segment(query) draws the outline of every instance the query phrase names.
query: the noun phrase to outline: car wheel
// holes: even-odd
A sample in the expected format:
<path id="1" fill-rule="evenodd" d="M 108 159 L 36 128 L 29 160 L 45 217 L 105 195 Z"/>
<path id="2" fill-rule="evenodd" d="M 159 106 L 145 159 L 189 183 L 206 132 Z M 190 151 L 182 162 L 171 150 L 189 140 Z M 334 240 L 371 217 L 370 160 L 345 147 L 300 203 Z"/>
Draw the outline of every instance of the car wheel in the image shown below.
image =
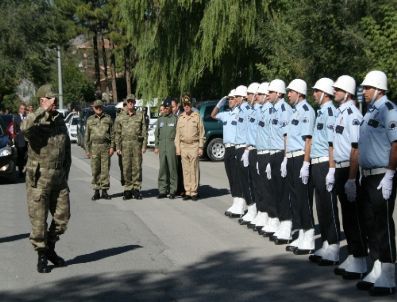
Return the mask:
<path id="1" fill-rule="evenodd" d="M 213 138 L 208 144 L 206 149 L 208 158 L 212 161 L 220 161 L 224 159 L 225 151 L 225 147 L 221 138 Z"/>

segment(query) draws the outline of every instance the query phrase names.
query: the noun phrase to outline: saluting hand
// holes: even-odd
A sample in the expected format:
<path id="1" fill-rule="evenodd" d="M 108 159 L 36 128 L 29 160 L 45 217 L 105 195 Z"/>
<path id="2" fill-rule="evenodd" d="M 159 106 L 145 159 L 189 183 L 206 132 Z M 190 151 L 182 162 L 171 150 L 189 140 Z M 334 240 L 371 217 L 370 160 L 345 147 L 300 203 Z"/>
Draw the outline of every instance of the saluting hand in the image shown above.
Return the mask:
<path id="1" fill-rule="evenodd" d="M 109 156 L 111 157 L 113 154 L 114 153 L 114 149 L 112 148 L 110 148 L 109 151 Z"/>
<path id="2" fill-rule="evenodd" d="M 122 155 L 122 154 L 121 150 L 116 150 L 116 152 L 118 155 Z"/>

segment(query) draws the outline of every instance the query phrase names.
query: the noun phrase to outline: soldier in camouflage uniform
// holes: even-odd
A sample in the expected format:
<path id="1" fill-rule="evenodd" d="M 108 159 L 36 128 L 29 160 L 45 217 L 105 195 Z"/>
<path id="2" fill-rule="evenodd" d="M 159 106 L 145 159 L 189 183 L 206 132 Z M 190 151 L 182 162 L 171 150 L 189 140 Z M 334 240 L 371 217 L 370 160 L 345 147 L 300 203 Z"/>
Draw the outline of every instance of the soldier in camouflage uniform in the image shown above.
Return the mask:
<path id="1" fill-rule="evenodd" d="M 158 179 L 158 183 L 159 193 L 158 198 L 161 199 L 166 197 L 169 192 L 169 199 L 174 199 L 176 194 L 178 178 L 177 163 L 176 151 L 174 142 L 178 117 L 173 114 L 171 110 L 171 99 L 166 99 L 163 103 L 164 108 L 162 116 L 159 117 L 157 121 L 157 126 L 155 132 L 155 153 L 160 155 L 160 167 Z"/>
<path id="2" fill-rule="evenodd" d="M 124 188 L 124 200 L 131 199 L 131 198 L 142 199 L 142 196 L 140 192 L 142 179 L 142 154 L 146 152 L 147 138 L 147 129 L 143 113 L 135 110 L 135 95 L 129 95 L 126 100 L 127 102 L 127 111 L 119 115 L 119 121 L 116 126 L 115 133 L 115 141 L 117 153 L 122 154 L 124 178 L 125 183 Z"/>
<path id="3" fill-rule="evenodd" d="M 114 152 L 113 145 L 113 122 L 110 116 L 103 112 L 103 104 L 101 100 L 96 100 L 92 106 L 95 114 L 89 117 L 87 120 L 85 135 L 85 144 L 87 157 L 91 158 L 92 180 L 92 184 L 94 191 L 94 195 L 92 196 L 92 200 L 96 200 L 100 198 L 107 199 L 111 199 L 107 192 L 110 186 L 109 175 L 110 163 L 110 159 Z M 102 195 L 100 195 L 99 190 L 102 190 Z"/>
<path id="4" fill-rule="evenodd" d="M 70 209 L 69 190 L 67 181 L 71 164 L 71 147 L 67 129 L 62 115 L 56 111 L 56 97 L 49 84 L 38 88 L 37 95 L 40 101 L 40 107 L 34 112 L 29 114 L 22 124 L 21 129 L 23 134 L 29 143 L 28 152 L 28 159 L 26 169 L 26 176 L 27 198 L 29 216 L 32 226 L 32 231 L 30 235 L 30 240 L 34 248 L 38 253 L 37 271 L 41 273 L 51 272 L 46 261 L 50 260 L 55 266 L 65 266 L 65 261 L 55 253 L 55 244 L 61 234 L 65 232 L 70 216 Z M 49 211 L 53 218 L 47 231 L 47 221 Z"/>

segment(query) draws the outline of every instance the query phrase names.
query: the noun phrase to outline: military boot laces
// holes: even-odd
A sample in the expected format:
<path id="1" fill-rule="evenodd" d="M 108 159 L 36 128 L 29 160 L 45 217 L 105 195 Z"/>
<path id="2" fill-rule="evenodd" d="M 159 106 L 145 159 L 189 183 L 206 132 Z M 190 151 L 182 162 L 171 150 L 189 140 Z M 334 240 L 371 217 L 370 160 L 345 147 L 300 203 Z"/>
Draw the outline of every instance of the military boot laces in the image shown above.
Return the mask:
<path id="1" fill-rule="evenodd" d="M 48 273 L 51 271 L 49 267 L 48 268 L 48 263 L 46 254 L 44 251 L 40 251 L 38 252 L 38 256 L 37 271 L 40 273 Z"/>
<path id="2" fill-rule="evenodd" d="M 95 190 L 94 194 L 91 199 L 94 201 L 100 199 L 100 195 L 99 190 Z"/>
<path id="3" fill-rule="evenodd" d="M 102 194 L 101 198 L 103 199 L 107 199 L 108 200 L 112 198 L 110 197 L 112 196 L 108 195 L 107 190 L 102 190 Z"/>
<path id="4" fill-rule="evenodd" d="M 51 262 L 57 267 L 67 266 L 65 261 L 62 257 L 58 256 L 56 252 L 55 251 L 55 243 L 48 243 L 48 249 L 46 252 L 47 259 Z"/>

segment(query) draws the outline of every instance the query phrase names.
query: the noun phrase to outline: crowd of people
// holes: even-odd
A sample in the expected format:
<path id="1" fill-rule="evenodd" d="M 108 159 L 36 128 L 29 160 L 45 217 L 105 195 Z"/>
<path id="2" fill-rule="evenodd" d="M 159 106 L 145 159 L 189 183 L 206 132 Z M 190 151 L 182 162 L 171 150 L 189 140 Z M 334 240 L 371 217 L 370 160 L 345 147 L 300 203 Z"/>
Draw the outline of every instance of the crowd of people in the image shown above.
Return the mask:
<path id="1" fill-rule="evenodd" d="M 259 84 L 255 82 L 248 86 L 240 85 L 219 101 L 210 116 L 223 122 L 223 139 L 226 150 L 224 162 L 233 202 L 224 214 L 232 218 L 238 217 L 241 225 L 245 225 L 279 245 L 286 245 L 286 250 L 296 255 L 310 255 L 308 260 L 321 266 L 335 266 L 334 273 L 346 279 L 359 279 L 357 289 L 368 290 L 371 295 L 389 295 L 395 293 L 395 271 L 396 249 L 393 215 L 396 193 L 397 143 L 397 106 L 387 98 L 387 76 L 381 71 L 370 71 L 362 82 L 364 99 L 368 106 L 365 116 L 357 109 L 355 100 L 356 82 L 351 76 L 342 75 L 335 82 L 328 78 L 320 78 L 312 88 L 313 97 L 319 108 L 316 113 L 306 98 L 308 93 L 306 81 L 296 78 L 286 87 L 284 81 L 277 79 Z M 342 224 L 347 243 L 348 257 L 341 262 L 340 253 L 341 231 L 337 205 L 341 206 Z M 313 213 L 313 191 L 315 196 L 316 207 L 322 244 L 320 248 L 315 249 L 315 235 Z M 230 110 L 222 111 L 227 101 Z"/>

